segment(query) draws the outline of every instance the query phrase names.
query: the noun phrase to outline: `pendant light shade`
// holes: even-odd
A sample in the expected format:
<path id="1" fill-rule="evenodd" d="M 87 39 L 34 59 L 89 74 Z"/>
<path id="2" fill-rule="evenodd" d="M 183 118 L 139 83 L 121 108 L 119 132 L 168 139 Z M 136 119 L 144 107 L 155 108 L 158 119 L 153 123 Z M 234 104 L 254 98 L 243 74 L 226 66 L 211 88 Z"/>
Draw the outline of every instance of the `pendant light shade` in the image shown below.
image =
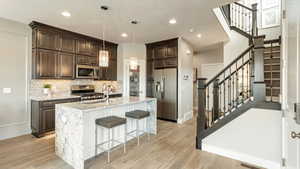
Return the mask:
<path id="1" fill-rule="evenodd" d="M 100 50 L 99 53 L 99 66 L 102 67 L 108 67 L 109 65 L 109 54 L 107 50 Z"/>

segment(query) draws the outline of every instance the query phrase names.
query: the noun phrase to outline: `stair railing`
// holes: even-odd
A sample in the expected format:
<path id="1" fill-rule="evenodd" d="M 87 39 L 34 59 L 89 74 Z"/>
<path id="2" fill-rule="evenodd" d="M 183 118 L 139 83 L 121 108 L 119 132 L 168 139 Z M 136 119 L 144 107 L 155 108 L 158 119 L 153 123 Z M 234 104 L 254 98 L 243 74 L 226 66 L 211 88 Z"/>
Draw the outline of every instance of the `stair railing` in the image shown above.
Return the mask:
<path id="1" fill-rule="evenodd" d="M 206 79 L 202 78 L 198 79 L 198 106 L 197 129 L 197 148 L 201 149 L 201 140 L 210 134 L 206 132 L 216 125 L 232 112 L 237 109 L 243 104 L 249 101 L 252 96 L 253 66 L 253 56 L 252 51 L 255 45 L 251 45 L 240 55 L 235 59 L 227 66 L 219 72 L 219 73 L 206 83 Z"/>
<path id="2" fill-rule="evenodd" d="M 257 20 L 257 4 L 253 4 L 251 8 L 237 2 L 235 2 L 230 4 L 229 4 L 222 7 L 221 8 L 227 20 L 230 27 L 232 28 L 236 28 L 241 31 L 252 37 L 256 36 L 258 35 Z"/>

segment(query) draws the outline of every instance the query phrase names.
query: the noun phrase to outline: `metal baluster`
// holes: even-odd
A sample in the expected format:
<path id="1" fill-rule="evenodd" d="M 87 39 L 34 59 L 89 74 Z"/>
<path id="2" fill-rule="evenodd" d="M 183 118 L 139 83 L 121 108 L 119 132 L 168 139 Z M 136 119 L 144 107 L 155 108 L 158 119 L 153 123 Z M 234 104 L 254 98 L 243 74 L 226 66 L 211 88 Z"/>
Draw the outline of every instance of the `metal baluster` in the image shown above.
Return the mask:
<path id="1" fill-rule="evenodd" d="M 244 98 L 245 100 L 244 95 L 244 65 L 245 67 L 244 62 L 244 55 L 242 58 L 242 103 L 244 103 Z"/>
<path id="2" fill-rule="evenodd" d="M 226 79 L 225 71 L 224 73 L 224 77 L 223 82 L 224 80 L 223 85 L 223 97 L 224 101 L 223 99 L 224 103 L 223 101 L 224 106 L 223 104 L 224 108 L 223 106 L 224 115 L 225 117 L 226 109 L 226 95 L 225 97 L 226 93 L 225 86 L 226 82 L 225 77 Z"/>
<path id="3" fill-rule="evenodd" d="M 209 94 L 209 86 L 207 86 L 207 103 L 208 107 L 207 112 L 207 118 L 208 126 L 212 126 L 210 124 L 210 114 L 211 112 L 209 102 L 210 102 L 209 97 L 210 99 Z"/>
<path id="4" fill-rule="evenodd" d="M 238 61 L 237 60 L 235 66 L 236 64 L 236 107 L 237 109 L 239 98 L 239 90 L 238 92 L 239 86 L 239 79 L 238 75 L 239 77 L 238 72 L 238 63 L 237 65 Z"/>
<path id="5" fill-rule="evenodd" d="M 231 93 L 231 83 L 232 85 L 231 80 L 231 76 L 232 78 L 231 73 L 231 65 L 229 68 L 229 75 L 228 90 L 228 99 L 229 97 L 228 101 L 230 108 L 229 106 L 229 111 L 231 111 L 232 107 L 232 100 L 231 96 L 232 98 Z"/>
<path id="6" fill-rule="evenodd" d="M 273 43 L 271 43 L 271 46 L 270 51 L 271 49 L 270 54 L 270 62 L 271 60 L 270 65 L 270 75 L 271 73 L 270 82 L 270 96 L 271 96 L 270 100 L 272 103 L 273 99 L 273 66 L 272 68 L 273 64 Z"/>
<path id="7" fill-rule="evenodd" d="M 221 108 L 222 110 L 222 100 L 221 102 L 222 94 L 222 87 L 220 84 L 219 89 L 219 115 L 218 119 L 220 117 L 220 113 L 222 112 Z"/>
<path id="8" fill-rule="evenodd" d="M 250 82 L 249 82 L 250 80 L 249 80 L 250 78 L 249 77 L 250 60 L 249 61 L 247 65 L 247 72 L 246 73 L 247 74 L 247 90 L 246 91 L 247 92 L 247 100 L 249 98 L 249 85 L 250 85 Z M 249 58 L 250 59 L 250 58 Z"/>

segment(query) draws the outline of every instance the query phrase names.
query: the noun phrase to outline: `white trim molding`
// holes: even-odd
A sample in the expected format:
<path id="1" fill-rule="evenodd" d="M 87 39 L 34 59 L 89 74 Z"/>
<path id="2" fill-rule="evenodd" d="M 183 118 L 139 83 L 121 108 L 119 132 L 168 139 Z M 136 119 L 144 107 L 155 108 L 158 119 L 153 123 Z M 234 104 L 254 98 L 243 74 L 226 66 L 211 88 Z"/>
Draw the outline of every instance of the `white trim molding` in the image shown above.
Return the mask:
<path id="1" fill-rule="evenodd" d="M 281 169 L 281 165 L 282 164 L 271 161 L 263 159 L 258 158 L 253 156 L 237 152 L 221 148 L 218 147 L 205 144 L 202 145 L 202 150 L 205 151 L 216 154 L 226 157 L 241 161 L 247 163 L 252 164 L 256 166 L 263 167 L 269 169 Z"/>

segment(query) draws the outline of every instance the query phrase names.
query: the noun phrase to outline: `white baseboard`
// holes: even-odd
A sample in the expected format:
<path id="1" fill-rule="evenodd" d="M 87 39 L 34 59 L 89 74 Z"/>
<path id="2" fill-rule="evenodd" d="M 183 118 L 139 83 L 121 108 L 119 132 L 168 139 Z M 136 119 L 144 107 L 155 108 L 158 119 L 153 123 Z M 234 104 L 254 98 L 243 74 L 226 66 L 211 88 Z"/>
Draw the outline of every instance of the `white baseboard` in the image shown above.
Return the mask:
<path id="1" fill-rule="evenodd" d="M 187 121 L 192 119 L 193 117 L 193 111 L 188 112 L 184 113 L 184 117 L 183 118 L 179 118 L 177 122 L 177 123 L 182 124 Z"/>
<path id="2" fill-rule="evenodd" d="M 262 159 L 249 155 L 241 153 L 228 150 L 214 146 L 203 144 L 202 146 L 202 150 L 205 151 L 223 156 L 237 160 L 250 164 L 252 164 L 256 166 L 263 167 L 269 169 L 281 169 L 281 165 L 280 162 L 276 163 L 277 162 Z"/>
<path id="3" fill-rule="evenodd" d="M 30 124 L 27 122 L 22 122 L 20 123 L 15 123 L 7 125 L 4 125 L 0 126 L 0 140 L 8 139 L 11 138 L 23 135 L 30 134 L 31 132 Z"/>

